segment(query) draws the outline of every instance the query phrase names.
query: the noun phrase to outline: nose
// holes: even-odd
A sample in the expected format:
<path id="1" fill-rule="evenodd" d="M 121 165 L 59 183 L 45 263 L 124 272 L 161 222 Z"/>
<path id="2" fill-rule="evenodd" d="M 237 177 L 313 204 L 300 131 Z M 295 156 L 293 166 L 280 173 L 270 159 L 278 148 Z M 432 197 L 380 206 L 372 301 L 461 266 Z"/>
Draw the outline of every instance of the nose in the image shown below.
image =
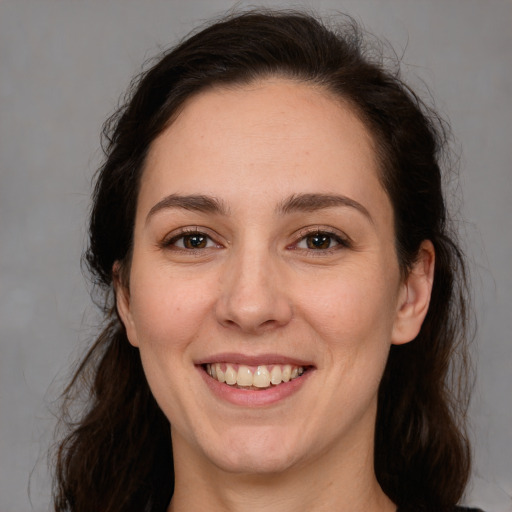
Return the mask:
<path id="1" fill-rule="evenodd" d="M 217 321 L 225 327 L 239 329 L 244 332 L 255 334 L 261 333 L 284 326 L 292 319 L 293 310 L 290 298 L 287 291 L 285 274 L 279 271 L 279 266 L 271 254 L 260 251 L 246 251 L 245 253 L 233 255 L 226 267 L 221 278 L 220 291 L 216 307 Z"/>

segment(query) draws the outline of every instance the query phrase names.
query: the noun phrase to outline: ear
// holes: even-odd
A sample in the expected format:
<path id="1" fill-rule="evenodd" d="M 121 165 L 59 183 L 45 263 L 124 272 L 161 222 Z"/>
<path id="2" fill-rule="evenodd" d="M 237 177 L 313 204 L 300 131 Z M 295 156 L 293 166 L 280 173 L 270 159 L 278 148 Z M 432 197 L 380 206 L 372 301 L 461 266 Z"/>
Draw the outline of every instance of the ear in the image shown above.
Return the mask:
<path id="1" fill-rule="evenodd" d="M 404 344 L 414 339 L 418 334 L 428 310 L 432 290 L 434 273 L 435 257 L 435 251 L 431 240 L 424 240 L 421 245 L 415 262 L 407 277 L 401 286 L 397 308 L 397 311 L 392 333 L 392 343 L 397 345 Z"/>
<path id="2" fill-rule="evenodd" d="M 122 275 L 121 264 L 118 260 L 113 264 L 113 281 L 115 293 L 116 306 L 118 314 L 125 328 L 129 342 L 134 346 L 138 348 L 138 344 L 135 327 L 131 311 L 130 294 L 129 287 Z"/>

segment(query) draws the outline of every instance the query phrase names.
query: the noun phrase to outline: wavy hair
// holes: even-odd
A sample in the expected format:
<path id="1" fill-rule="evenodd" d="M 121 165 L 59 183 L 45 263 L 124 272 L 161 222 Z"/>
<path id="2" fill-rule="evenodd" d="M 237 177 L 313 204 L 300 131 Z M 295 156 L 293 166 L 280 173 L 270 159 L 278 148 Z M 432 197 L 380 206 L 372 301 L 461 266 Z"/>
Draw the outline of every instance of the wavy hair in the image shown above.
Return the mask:
<path id="1" fill-rule="evenodd" d="M 137 197 L 146 155 L 151 144 L 179 113 L 185 101 L 209 87 L 250 83 L 260 78 L 279 76 L 320 86 L 352 106 L 373 137 L 379 165 L 381 183 L 390 198 L 394 212 L 397 256 L 403 277 L 409 272 L 423 240 L 432 240 L 436 255 L 434 282 L 429 311 L 417 338 L 408 344 L 392 347 L 379 390 L 375 443 L 375 472 L 383 491 L 403 510 L 449 510 L 461 499 L 470 471 L 470 449 L 465 430 L 469 391 L 467 347 L 469 318 L 467 277 L 464 260 L 446 210 L 440 166 L 448 139 L 446 125 L 401 79 L 398 69 L 386 70 L 379 49 L 371 48 L 355 22 L 346 16 L 336 28 L 330 28 L 313 16 L 301 12 L 257 10 L 228 16 L 189 36 L 133 81 L 124 104 L 104 125 L 105 160 L 96 177 L 89 229 L 89 244 L 85 257 L 93 281 L 104 293 L 105 328 L 80 363 L 64 394 L 63 411 L 68 431 L 57 447 L 54 493 L 55 512 L 84 512 L 165 511 L 172 496 L 174 476 L 169 422 L 157 405 L 149 389 L 137 349 L 130 345 L 115 308 L 113 288 L 113 267 L 116 260 L 129 269 Z M 70 413 L 79 399 L 84 405 L 75 417 Z"/>

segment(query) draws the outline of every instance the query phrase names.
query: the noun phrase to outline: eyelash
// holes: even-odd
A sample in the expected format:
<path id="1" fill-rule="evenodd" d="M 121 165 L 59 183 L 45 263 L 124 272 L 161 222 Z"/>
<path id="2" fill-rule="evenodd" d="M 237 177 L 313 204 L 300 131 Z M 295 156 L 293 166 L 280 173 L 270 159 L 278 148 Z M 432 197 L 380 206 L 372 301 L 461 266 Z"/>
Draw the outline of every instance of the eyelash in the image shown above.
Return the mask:
<path id="1" fill-rule="evenodd" d="M 299 232 L 298 240 L 289 246 L 290 249 L 304 251 L 313 256 L 320 256 L 332 253 L 342 249 L 351 248 L 352 244 L 349 238 L 331 230 L 320 227 L 316 227 L 312 229 L 310 227 Z M 323 248 L 299 247 L 299 243 L 306 242 L 309 237 L 323 237 L 329 240 L 329 247 Z M 332 241 L 337 245 L 331 246 Z"/>
<path id="2" fill-rule="evenodd" d="M 194 237 L 192 236 L 203 237 L 207 240 L 207 244 L 211 242 L 218 248 L 223 246 L 218 243 L 208 234 L 202 231 L 197 228 L 183 228 L 179 233 L 175 234 L 169 238 L 164 239 L 160 245 L 164 248 L 185 251 L 190 252 L 201 251 L 205 249 L 210 249 L 211 245 L 208 247 L 190 248 L 184 247 L 180 247 L 176 244 L 179 240 L 183 239 L 184 240 L 188 237 Z"/>
<path id="3" fill-rule="evenodd" d="M 308 228 L 301 230 L 296 241 L 286 247 L 286 249 L 303 251 L 315 256 L 319 256 L 331 253 L 346 248 L 350 248 L 352 244 L 349 238 L 340 234 L 321 227 L 315 227 L 314 229 Z M 207 233 L 196 228 L 184 228 L 169 238 L 164 239 L 160 245 L 163 248 L 189 252 L 201 251 L 212 248 L 212 241 L 216 248 L 222 248 L 223 246 L 217 242 Z M 195 236 L 206 239 L 207 247 L 181 247 L 177 245 L 177 242 L 184 239 Z M 328 239 L 329 247 L 323 248 L 299 247 L 302 242 L 307 242 L 308 237 L 314 237 L 314 236 Z M 333 241 L 337 245 L 330 246 Z"/>

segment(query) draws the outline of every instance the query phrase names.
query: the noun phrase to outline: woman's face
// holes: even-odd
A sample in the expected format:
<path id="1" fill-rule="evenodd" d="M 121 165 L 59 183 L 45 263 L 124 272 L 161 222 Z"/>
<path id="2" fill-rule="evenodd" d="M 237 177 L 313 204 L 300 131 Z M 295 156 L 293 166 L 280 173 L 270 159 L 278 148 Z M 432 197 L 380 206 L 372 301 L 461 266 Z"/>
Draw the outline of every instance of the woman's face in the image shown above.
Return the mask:
<path id="1" fill-rule="evenodd" d="M 368 132 L 351 110 L 318 88 L 277 78 L 242 87 L 205 91 L 188 102 L 179 117 L 154 141 L 144 169 L 137 209 L 128 291 L 118 284 L 118 305 L 131 343 L 139 348 L 147 380 L 160 407 L 171 422 L 175 460 L 196 461 L 236 472 L 270 472 L 279 471 L 333 455 L 347 459 L 358 453 L 371 458 L 378 388 L 391 344 L 409 341 L 399 320 L 407 294 L 407 284 L 401 281 L 395 249 L 392 206 L 378 179 L 376 158 Z"/>

